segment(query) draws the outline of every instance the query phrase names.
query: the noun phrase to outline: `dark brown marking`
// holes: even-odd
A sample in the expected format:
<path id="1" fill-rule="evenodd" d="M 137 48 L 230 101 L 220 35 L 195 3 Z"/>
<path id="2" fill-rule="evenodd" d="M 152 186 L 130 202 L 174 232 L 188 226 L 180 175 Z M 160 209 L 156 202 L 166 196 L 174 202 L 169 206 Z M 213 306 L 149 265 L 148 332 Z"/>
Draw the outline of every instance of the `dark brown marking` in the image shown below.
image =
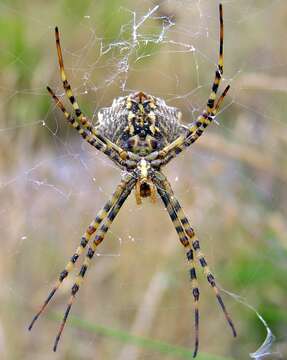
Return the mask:
<path id="1" fill-rule="evenodd" d="M 94 252 L 92 248 L 89 248 L 86 256 L 91 259 L 94 255 L 95 251 Z"/>
<path id="2" fill-rule="evenodd" d="M 190 278 L 191 280 L 196 279 L 196 273 L 195 268 L 191 268 L 190 271 Z"/>
<path id="3" fill-rule="evenodd" d="M 84 248 L 85 248 L 88 242 L 88 240 L 83 236 L 81 239 L 80 245 Z"/>
<path id="4" fill-rule="evenodd" d="M 71 292 L 73 296 L 77 293 L 79 289 L 79 285 L 75 284 L 74 284 L 72 288 Z"/>
<path id="5" fill-rule="evenodd" d="M 192 261 L 194 257 L 193 256 L 193 252 L 191 248 L 186 254 L 188 261 Z"/>
<path id="6" fill-rule="evenodd" d="M 86 265 L 82 265 L 81 269 L 80 270 L 79 274 L 81 277 L 85 277 L 84 276 L 87 270 L 87 266 Z"/>
<path id="7" fill-rule="evenodd" d="M 68 271 L 67 270 L 63 270 L 60 275 L 59 277 L 59 281 L 61 282 L 67 277 L 68 273 Z"/>

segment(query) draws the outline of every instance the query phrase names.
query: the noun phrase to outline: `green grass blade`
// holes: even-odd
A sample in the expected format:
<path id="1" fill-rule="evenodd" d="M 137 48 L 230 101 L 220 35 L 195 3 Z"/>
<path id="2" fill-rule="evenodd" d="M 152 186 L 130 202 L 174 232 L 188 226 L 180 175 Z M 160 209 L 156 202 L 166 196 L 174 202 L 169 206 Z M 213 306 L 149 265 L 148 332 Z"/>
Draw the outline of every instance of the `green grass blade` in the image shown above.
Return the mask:
<path id="1" fill-rule="evenodd" d="M 91 333 L 115 339 L 123 343 L 127 343 L 147 349 L 156 351 L 160 353 L 165 354 L 172 355 L 184 359 L 193 359 L 193 351 L 187 348 L 182 347 L 174 345 L 161 341 L 139 336 L 133 335 L 127 332 L 120 330 L 118 330 L 91 323 L 75 316 L 70 316 L 69 321 L 72 326 L 81 329 L 85 330 Z M 203 353 L 199 353 L 196 359 L 199 360 L 233 360 L 230 358 Z M 62 317 L 58 315 L 52 315 L 52 318 L 58 320 Z"/>

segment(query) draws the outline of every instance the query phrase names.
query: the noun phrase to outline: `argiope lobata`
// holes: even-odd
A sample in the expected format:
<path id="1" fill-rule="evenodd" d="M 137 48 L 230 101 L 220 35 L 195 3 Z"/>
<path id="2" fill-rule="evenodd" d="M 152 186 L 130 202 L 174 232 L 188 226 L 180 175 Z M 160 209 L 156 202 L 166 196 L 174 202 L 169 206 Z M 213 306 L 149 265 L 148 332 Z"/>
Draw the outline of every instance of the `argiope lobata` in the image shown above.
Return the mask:
<path id="1" fill-rule="evenodd" d="M 74 116 L 68 112 L 61 101 L 48 86 L 47 89 L 67 120 L 87 142 L 105 154 L 118 166 L 123 170 L 122 180 L 111 197 L 88 227 L 81 239 L 80 244 L 64 269 L 60 274 L 59 279 L 29 326 L 30 331 L 35 322 L 46 307 L 63 281 L 73 269 L 81 254 L 88 247 L 85 258 L 71 290 L 71 295 L 58 333 L 53 348 L 55 352 L 74 300 L 97 248 L 103 240 L 112 223 L 126 199 L 135 187 L 136 204 L 141 204 L 141 198 L 149 197 L 155 202 L 157 192 L 162 200 L 174 225 L 180 241 L 186 250 L 186 256 L 190 266 L 190 277 L 192 290 L 195 321 L 195 341 L 194 358 L 198 352 L 199 340 L 199 310 L 198 305 L 200 296 L 195 267 L 196 259 L 202 268 L 208 282 L 212 288 L 235 338 L 236 330 L 220 295 L 214 278 L 201 251 L 199 241 L 184 212 L 174 194 L 170 184 L 161 169 L 187 147 L 194 143 L 202 134 L 207 126 L 213 121 L 223 100 L 229 89 L 229 84 L 216 102 L 216 96 L 223 72 L 223 12 L 221 3 L 219 7 L 220 25 L 220 41 L 219 58 L 211 93 L 204 110 L 197 120 L 186 126 L 180 124 L 181 112 L 175 108 L 167 106 L 162 99 L 140 92 L 133 93 L 127 96 L 115 99 L 111 107 L 100 109 L 98 116 L 98 121 L 95 126 L 81 111 L 66 76 L 63 61 L 58 28 L 55 29 L 56 44 L 61 77 L 65 92 L 74 110 Z"/>

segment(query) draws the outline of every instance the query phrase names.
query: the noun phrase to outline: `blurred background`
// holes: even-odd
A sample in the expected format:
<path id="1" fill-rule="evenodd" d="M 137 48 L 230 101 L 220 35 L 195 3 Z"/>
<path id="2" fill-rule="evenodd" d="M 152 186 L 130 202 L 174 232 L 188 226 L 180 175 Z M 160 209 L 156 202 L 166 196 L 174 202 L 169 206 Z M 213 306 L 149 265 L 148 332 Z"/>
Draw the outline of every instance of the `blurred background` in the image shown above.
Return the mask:
<path id="1" fill-rule="evenodd" d="M 0 264 L 0 359 L 114 359 L 118 360 L 155 359 L 188 359 L 192 357 L 194 337 L 192 299 L 184 251 L 161 201 L 154 205 L 147 200 L 140 206 L 136 206 L 134 194 L 130 196 L 98 251 L 77 298 L 56 355 L 51 350 L 73 281 L 73 276 L 67 279 L 31 333 L 27 332 L 27 326 L 75 249 L 84 230 L 109 197 L 120 180 L 121 172 L 104 156 L 84 142 L 68 125 L 44 89 L 49 84 L 69 107 L 61 87 L 54 40 L 54 26 L 59 25 L 66 70 L 81 107 L 96 122 L 98 108 L 109 106 L 114 98 L 136 90 L 142 90 L 165 99 L 169 105 L 181 108 L 185 125 L 195 119 L 204 107 L 209 94 L 217 61 L 219 24 L 217 0 L 163 1 L 100 0 L 35 2 L 31 1 L 1 0 L 0 5 L 0 170 L 0 235 L 1 241 Z M 223 88 L 230 82 L 231 90 L 216 121 L 198 142 L 168 165 L 165 171 L 185 211 L 198 233 L 202 248 L 223 292 L 224 300 L 238 331 L 238 339 L 233 339 L 212 291 L 198 268 L 201 293 L 200 351 L 199 360 L 249 359 L 265 340 L 267 330 L 255 311 L 262 317 L 276 338 L 265 359 L 287 359 L 287 313 L 286 309 L 287 233 L 286 215 L 287 205 L 287 125 L 286 121 L 287 59 L 286 31 L 287 27 L 287 3 L 279 0 L 224 0 L 225 44 L 225 62 Z"/>

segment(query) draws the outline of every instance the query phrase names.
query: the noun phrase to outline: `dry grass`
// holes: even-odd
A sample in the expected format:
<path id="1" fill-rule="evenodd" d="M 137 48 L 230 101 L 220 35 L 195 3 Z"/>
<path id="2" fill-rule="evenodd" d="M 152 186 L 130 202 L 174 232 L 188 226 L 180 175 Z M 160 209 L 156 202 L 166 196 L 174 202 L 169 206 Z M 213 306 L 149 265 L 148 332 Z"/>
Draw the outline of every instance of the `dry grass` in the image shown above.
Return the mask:
<path id="1" fill-rule="evenodd" d="M 121 94 L 119 80 L 107 87 L 105 81 L 115 70 L 120 58 L 119 52 L 98 58 L 99 44 L 91 41 L 91 29 L 110 42 L 117 36 L 120 26 L 128 22 L 131 14 L 118 9 L 122 5 L 143 14 L 153 3 L 148 1 L 141 5 L 129 1 L 93 2 L 87 0 L 79 7 L 74 2 L 35 3 L 2 2 L 0 26 L 4 47 L 1 51 L 0 70 L 0 105 L 2 117 L 0 137 L 1 205 L 0 300 L 0 359 L 105 359 L 174 359 L 180 357 L 172 351 L 156 350 L 148 343 L 135 343 L 129 335 L 124 342 L 98 330 L 100 326 L 117 331 L 124 336 L 128 334 L 192 350 L 193 338 L 193 321 L 192 302 L 184 254 L 171 223 L 160 201 L 154 206 L 148 202 L 137 208 L 133 194 L 120 213 L 94 261 L 72 311 L 76 321 L 67 326 L 57 354 L 52 354 L 52 344 L 73 278 L 66 281 L 47 311 L 30 334 L 26 329 L 30 319 L 75 248 L 85 227 L 110 195 L 120 178 L 120 173 L 101 155 L 81 142 L 67 127 L 60 115 L 51 105 L 44 88 L 48 82 L 61 92 L 51 27 L 57 23 L 62 30 L 66 63 L 72 82 L 83 106 L 90 113 L 98 106 L 109 105 L 115 95 Z M 220 126 L 212 126 L 193 149 L 183 154 L 167 168 L 166 172 L 186 212 L 199 235 L 204 252 L 222 288 L 242 296 L 262 314 L 277 337 L 276 349 L 286 356 L 286 255 L 287 250 L 286 219 L 286 111 L 285 88 L 287 53 L 285 42 L 287 6 L 284 2 L 268 1 L 241 1 L 224 3 L 226 31 L 225 82 L 231 81 L 232 91 L 219 118 Z M 160 8 L 164 14 L 175 14 L 176 25 L 170 35 L 176 42 L 187 42 L 195 46 L 196 52 L 173 52 L 165 45 L 143 50 L 154 55 L 136 63 L 132 57 L 126 89 L 140 88 L 166 98 L 170 104 L 181 107 L 187 120 L 201 109 L 207 96 L 216 61 L 217 39 L 217 9 L 213 1 L 204 0 L 184 6 L 182 2 L 163 2 Z M 214 354 L 231 359 L 244 359 L 261 344 L 265 336 L 265 330 L 254 313 L 228 296 L 223 296 L 238 329 L 239 338 L 234 341 L 204 277 L 200 276 L 201 294 L 201 351 L 209 354 L 200 359 L 217 359 Z M 160 22 L 154 21 L 146 31 L 159 31 Z M 90 78 L 86 81 L 82 80 L 86 72 Z M 197 62 L 200 71 L 194 71 Z"/>

